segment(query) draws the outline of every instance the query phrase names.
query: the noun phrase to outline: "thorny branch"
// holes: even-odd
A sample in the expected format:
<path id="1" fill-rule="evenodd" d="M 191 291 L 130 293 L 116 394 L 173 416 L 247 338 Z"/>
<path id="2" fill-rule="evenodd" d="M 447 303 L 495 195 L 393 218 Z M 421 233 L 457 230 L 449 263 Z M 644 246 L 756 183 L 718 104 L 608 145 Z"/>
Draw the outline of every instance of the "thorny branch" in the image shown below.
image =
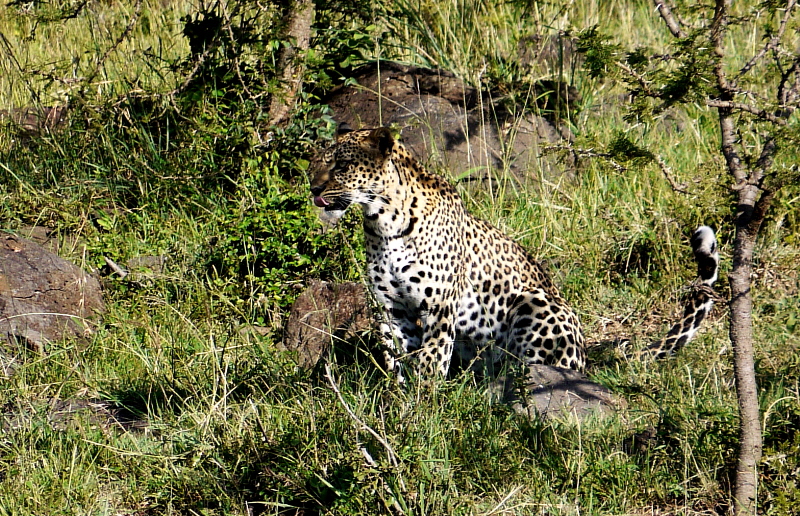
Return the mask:
<path id="1" fill-rule="evenodd" d="M 778 31 L 757 54 L 744 65 L 736 77 L 734 81 L 737 81 L 751 69 L 761 59 L 770 51 L 777 48 L 785 32 L 787 24 L 791 16 L 792 11 L 796 4 L 796 0 L 788 0 L 784 16 L 780 23 Z"/>
<path id="2" fill-rule="evenodd" d="M 777 125 L 786 126 L 787 122 L 784 118 L 774 115 L 764 109 L 760 109 L 740 102 L 711 99 L 706 99 L 706 104 L 710 107 L 721 108 L 725 109 L 742 111 L 750 113 L 758 117 Z"/>
<path id="3" fill-rule="evenodd" d="M 644 76 L 633 69 L 626 64 L 620 61 L 616 61 L 616 65 L 620 68 L 626 73 L 635 79 L 639 84 L 642 89 L 642 92 L 649 97 L 653 97 L 660 98 L 661 96 L 654 92 L 652 90 L 650 86 L 651 83 L 644 78 Z"/>
<path id="4" fill-rule="evenodd" d="M 665 3 L 660 0 L 654 0 L 654 4 L 659 13 L 670 31 L 676 38 L 684 38 L 688 36 L 683 30 L 673 14 L 670 7 Z"/>

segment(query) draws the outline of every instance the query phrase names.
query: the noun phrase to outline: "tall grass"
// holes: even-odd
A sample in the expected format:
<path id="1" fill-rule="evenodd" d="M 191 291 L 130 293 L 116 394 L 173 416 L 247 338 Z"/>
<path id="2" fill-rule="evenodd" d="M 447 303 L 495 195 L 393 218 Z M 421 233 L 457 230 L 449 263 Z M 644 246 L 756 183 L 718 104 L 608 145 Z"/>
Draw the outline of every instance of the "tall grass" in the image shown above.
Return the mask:
<path id="1" fill-rule="evenodd" d="M 181 34 L 182 26 L 180 18 L 188 13 L 192 6 L 192 2 L 180 1 L 141 0 L 134 2 L 52 2 L 10 3 L 0 10 L 0 24 L 3 28 L 0 48 L 0 104 L 3 108 L 63 105 L 80 93 L 88 100 L 110 99 L 131 91 L 154 93 L 175 88 L 178 70 L 166 66 L 187 54 L 188 44 Z M 61 22 L 60 18 L 72 14 L 77 14 Z M 121 39 L 130 24 L 130 34 Z"/>

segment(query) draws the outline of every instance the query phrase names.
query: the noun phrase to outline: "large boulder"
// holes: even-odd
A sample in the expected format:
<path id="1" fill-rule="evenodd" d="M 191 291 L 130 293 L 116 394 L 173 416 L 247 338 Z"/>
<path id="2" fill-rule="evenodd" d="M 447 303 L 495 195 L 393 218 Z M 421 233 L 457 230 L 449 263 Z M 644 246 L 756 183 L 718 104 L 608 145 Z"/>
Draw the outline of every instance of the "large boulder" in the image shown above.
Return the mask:
<path id="1" fill-rule="evenodd" d="M 400 129 L 403 141 L 421 161 L 431 167 L 447 169 L 453 176 L 475 180 L 487 177 L 487 168 L 509 170 L 518 178 L 538 178 L 541 170 L 550 180 L 572 170 L 572 164 L 561 162 L 557 156 L 543 154 L 544 147 L 573 137 L 566 127 L 555 122 L 556 117 L 547 118 L 528 111 L 518 116 L 511 113 L 498 102 L 493 102 L 492 95 L 478 90 L 449 72 L 408 66 L 390 62 L 380 62 L 380 69 L 375 65 L 365 66 L 354 73 L 355 85 L 347 84 L 335 88 L 322 99 L 333 110 L 333 118 L 355 129 L 394 125 Z M 562 83 L 541 80 L 531 92 L 531 98 L 542 101 L 541 109 L 555 114 L 547 107 L 557 99 L 574 102 L 578 92 Z"/>
<path id="2" fill-rule="evenodd" d="M 93 322 L 105 309 L 99 281 L 79 267 L 48 251 L 38 244 L 18 236 L 0 232 L 0 347 L 9 348 L 10 343 L 20 343 L 33 351 L 44 352 L 48 343 L 72 337 L 83 338 L 92 332 Z M 9 364 L 5 362 L 0 372 L 8 374 Z M 2 361 L 7 362 L 8 355 Z"/>

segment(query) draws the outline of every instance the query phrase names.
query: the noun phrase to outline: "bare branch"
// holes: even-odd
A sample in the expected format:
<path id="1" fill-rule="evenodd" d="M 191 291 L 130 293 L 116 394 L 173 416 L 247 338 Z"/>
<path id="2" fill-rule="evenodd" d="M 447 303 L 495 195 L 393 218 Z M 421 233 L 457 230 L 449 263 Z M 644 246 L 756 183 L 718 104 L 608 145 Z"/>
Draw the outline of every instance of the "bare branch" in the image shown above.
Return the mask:
<path id="1" fill-rule="evenodd" d="M 100 70 L 112 52 L 114 52 L 131 33 L 137 22 L 141 13 L 143 0 L 137 0 L 136 3 L 134 12 L 127 26 L 113 44 L 106 51 L 98 61 L 94 69 L 87 77 L 85 81 L 84 88 L 99 74 Z"/>
<path id="2" fill-rule="evenodd" d="M 657 10 L 666 24 L 671 33 L 678 38 L 685 38 L 687 35 L 680 25 L 680 24 L 674 16 L 670 7 L 664 2 L 660 0 L 653 0 Z"/>
<path id="3" fill-rule="evenodd" d="M 796 0 L 788 0 L 785 14 L 779 26 L 777 34 L 771 38 L 763 48 L 752 58 L 744 65 L 735 79 L 736 82 L 751 69 L 761 59 L 770 51 L 777 48 L 785 32 L 788 21 L 790 19 L 792 11 L 796 4 Z"/>
<path id="4" fill-rule="evenodd" d="M 761 225 L 766 217 L 767 212 L 770 207 L 775 196 L 780 188 L 769 188 L 764 190 L 756 203 L 752 214 L 752 218 L 749 225 L 749 230 L 754 232 L 754 234 L 759 230 Z"/>
<path id="5" fill-rule="evenodd" d="M 706 105 L 720 109 L 736 110 L 750 113 L 762 119 L 781 126 L 786 126 L 787 122 L 784 118 L 771 114 L 764 109 L 760 109 L 750 105 L 738 102 L 724 100 L 708 99 L 706 101 Z"/>
<path id="6" fill-rule="evenodd" d="M 389 460 L 396 472 L 398 481 L 403 492 L 407 492 L 406 486 L 400 473 L 396 454 L 391 446 L 384 438 L 357 416 L 346 402 L 334 379 L 328 363 L 325 363 L 325 375 L 332 389 L 337 396 L 341 404 L 349 416 L 358 424 L 361 429 L 365 430 L 369 433 L 386 449 Z M 376 463 L 369 453 L 365 448 L 360 447 L 360 451 L 369 465 L 372 467 L 377 467 Z M 392 500 L 392 507 L 399 515 L 404 513 L 397 500 Z M 384 488 L 393 499 L 394 497 L 389 485 L 381 478 Z"/>
<path id="7" fill-rule="evenodd" d="M 756 165 L 755 173 L 753 175 L 753 181 L 757 182 L 756 184 L 760 183 L 767 172 L 772 166 L 774 156 L 777 150 L 777 145 L 774 137 L 769 137 L 763 146 L 762 151 Z"/>
<path id="8" fill-rule="evenodd" d="M 781 79 L 778 88 L 777 96 L 779 104 L 785 109 L 793 111 L 797 107 L 788 105 L 796 102 L 800 91 L 800 60 L 800 56 L 794 56 L 792 64 L 785 72 L 781 71 Z M 786 88 L 793 76 L 794 81 L 791 87 Z M 779 59 L 776 55 L 776 61 Z"/>
<path id="9" fill-rule="evenodd" d="M 671 174 L 671 170 L 666 164 L 664 160 L 660 156 L 656 156 L 655 158 L 661 169 L 665 177 L 669 183 L 673 191 L 684 194 L 690 193 L 686 190 L 686 184 L 679 185 L 674 179 Z"/>
<path id="10" fill-rule="evenodd" d="M 794 62 L 790 72 L 793 72 L 795 78 L 794 85 L 790 89 L 787 94 L 787 98 L 786 103 L 795 102 L 800 95 L 800 73 L 798 73 L 798 68 L 800 68 L 800 56 Z"/>
<path id="11" fill-rule="evenodd" d="M 218 39 L 215 39 L 204 51 L 201 55 L 197 57 L 194 65 L 192 69 L 181 84 L 165 95 L 170 97 L 185 91 L 200 71 L 206 60 L 212 51 L 215 51 L 219 44 Z"/>

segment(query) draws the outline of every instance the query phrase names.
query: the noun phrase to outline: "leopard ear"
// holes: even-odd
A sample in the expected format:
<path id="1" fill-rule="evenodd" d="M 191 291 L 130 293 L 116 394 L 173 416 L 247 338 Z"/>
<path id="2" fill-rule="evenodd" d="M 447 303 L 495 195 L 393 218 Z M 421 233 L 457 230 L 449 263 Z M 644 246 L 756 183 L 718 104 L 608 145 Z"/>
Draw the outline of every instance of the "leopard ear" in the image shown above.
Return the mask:
<path id="1" fill-rule="evenodd" d="M 348 133 L 353 132 L 353 128 L 346 122 L 342 122 L 338 125 L 337 130 L 337 136 L 340 136 Z"/>
<path id="2" fill-rule="evenodd" d="M 371 131 L 368 137 L 368 141 L 374 145 L 384 157 L 387 157 L 394 144 L 394 139 L 389 128 L 385 127 L 381 127 Z"/>

